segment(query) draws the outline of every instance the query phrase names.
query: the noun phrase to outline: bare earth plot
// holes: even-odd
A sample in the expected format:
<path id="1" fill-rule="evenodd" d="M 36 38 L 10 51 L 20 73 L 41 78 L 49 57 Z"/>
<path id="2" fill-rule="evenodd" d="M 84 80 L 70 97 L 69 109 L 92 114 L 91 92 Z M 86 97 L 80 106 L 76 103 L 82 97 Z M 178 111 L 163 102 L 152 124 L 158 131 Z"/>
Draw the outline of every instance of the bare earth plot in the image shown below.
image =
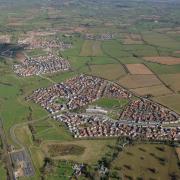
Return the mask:
<path id="1" fill-rule="evenodd" d="M 48 155 L 48 145 L 56 144 L 67 145 L 74 145 L 85 148 L 83 153 L 82 154 L 74 155 L 71 154 L 62 156 L 63 155 L 60 155 L 53 158 L 57 159 L 62 159 L 76 161 L 80 163 L 85 163 L 92 164 L 97 162 L 97 160 L 101 159 L 102 156 L 109 150 L 108 145 L 114 145 L 116 140 L 109 139 L 105 140 L 81 140 L 59 143 L 52 142 L 48 142 L 44 143 L 41 145 L 43 150 L 46 152 L 44 153 Z"/>
<path id="2" fill-rule="evenodd" d="M 180 54 L 180 50 L 174 52 L 177 54 Z"/>
<path id="3" fill-rule="evenodd" d="M 131 91 L 137 94 L 142 96 L 146 95 L 159 96 L 170 94 L 172 93 L 168 88 L 163 85 L 158 85 L 156 86 L 146 87 L 134 89 L 131 89 Z"/>
<path id="4" fill-rule="evenodd" d="M 152 74 L 154 73 L 143 64 L 127 64 L 126 66 L 131 74 L 145 74 L 143 75 L 148 74 Z"/>
<path id="5" fill-rule="evenodd" d="M 170 95 L 158 97 L 153 98 L 153 100 L 154 100 L 170 108 L 179 113 L 180 113 L 180 94 L 174 94 Z"/>
<path id="6" fill-rule="evenodd" d="M 93 65 L 89 66 L 91 67 L 91 74 L 97 76 L 110 80 L 115 80 L 122 76 L 124 76 L 126 73 L 122 65 L 118 64 L 106 64 L 104 65 Z"/>
<path id="7" fill-rule="evenodd" d="M 178 74 L 164 74 L 159 76 L 163 81 L 175 91 L 177 92 L 180 91 L 180 73 L 176 73 Z"/>
<path id="8" fill-rule="evenodd" d="M 118 83 L 123 86 L 127 88 L 138 88 L 152 86 L 156 85 L 160 85 L 162 84 L 160 80 L 154 75 L 128 75 L 124 77 L 119 80 Z"/>
<path id="9" fill-rule="evenodd" d="M 147 61 L 158 63 L 167 65 L 171 65 L 180 64 L 180 58 L 172 57 L 144 57 L 143 59 Z"/>

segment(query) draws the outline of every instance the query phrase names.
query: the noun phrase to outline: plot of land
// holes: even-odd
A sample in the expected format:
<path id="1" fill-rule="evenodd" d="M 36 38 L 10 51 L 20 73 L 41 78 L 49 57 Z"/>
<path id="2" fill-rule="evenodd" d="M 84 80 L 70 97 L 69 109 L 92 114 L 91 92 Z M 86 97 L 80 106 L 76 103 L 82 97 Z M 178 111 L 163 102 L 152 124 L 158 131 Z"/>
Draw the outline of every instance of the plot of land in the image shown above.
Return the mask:
<path id="1" fill-rule="evenodd" d="M 141 40 L 141 36 L 137 34 L 127 34 L 125 37 L 124 42 L 122 43 L 127 44 L 143 44 L 143 41 Z"/>
<path id="2" fill-rule="evenodd" d="M 162 64 L 169 65 L 180 64 L 180 58 L 172 57 L 144 57 L 145 60 L 148 61 Z"/>
<path id="3" fill-rule="evenodd" d="M 131 74 L 152 74 L 154 73 L 143 64 L 127 64 L 126 66 Z"/>
<path id="4" fill-rule="evenodd" d="M 165 145 L 142 144 L 138 145 L 132 146 L 126 148 L 122 153 L 120 153 L 116 160 L 112 163 L 112 170 L 116 172 L 117 172 L 118 175 L 124 179 L 161 179 L 165 180 L 172 179 L 172 174 L 176 175 L 178 180 L 180 177 L 178 163 L 178 159 L 174 147 L 167 146 Z"/>
<path id="5" fill-rule="evenodd" d="M 153 98 L 154 100 L 170 108 L 179 113 L 180 113 L 180 94 L 173 94 L 171 95 L 170 95 L 158 97 Z"/>
<path id="6" fill-rule="evenodd" d="M 127 88 L 138 88 L 152 86 L 157 85 L 161 85 L 161 83 L 159 79 L 154 75 L 128 75 L 124 77 L 119 80 L 118 81 L 119 84 L 125 86 Z"/>
<path id="7" fill-rule="evenodd" d="M 60 156 L 73 155 L 80 155 L 84 153 L 85 148 L 81 146 L 79 146 L 72 144 L 65 145 L 57 144 L 52 144 L 48 146 L 48 153 L 49 153 L 51 157 L 59 156 L 60 154 Z"/>
<path id="8" fill-rule="evenodd" d="M 131 89 L 131 91 L 132 91 L 138 94 L 139 95 L 143 95 L 141 96 L 148 95 L 157 96 L 170 94 L 172 93 L 171 90 L 170 90 L 166 87 L 163 85 L 158 85 L 156 86 L 146 87 L 134 89 Z"/>
<path id="9" fill-rule="evenodd" d="M 80 53 L 81 56 L 101 56 L 103 54 L 101 50 L 101 42 L 99 41 L 94 41 L 86 40 L 83 45 Z"/>
<path id="10" fill-rule="evenodd" d="M 73 155 L 69 153 L 69 154 L 61 156 L 63 155 L 59 154 L 60 155 L 55 158 L 58 159 L 63 159 L 75 161 L 82 163 L 82 162 L 90 164 L 95 163 L 106 153 L 109 149 L 108 145 L 113 145 L 115 144 L 115 140 L 109 139 L 106 140 L 80 140 L 61 143 L 47 142 L 42 144 L 42 149 L 45 150 L 45 153 L 48 154 L 48 147 L 49 145 L 53 145 L 55 144 L 67 146 L 70 145 L 74 145 L 78 146 L 83 147 L 85 148 L 84 152 L 80 155 L 73 154 Z"/>
<path id="11" fill-rule="evenodd" d="M 176 50 L 177 48 L 177 51 L 180 45 L 180 42 L 176 41 L 175 39 L 171 38 L 164 34 L 152 32 L 143 32 L 142 34 L 144 39 L 147 43 L 155 45 L 161 47 L 169 48 L 174 49 Z"/>
<path id="12" fill-rule="evenodd" d="M 119 64 L 107 64 L 105 65 L 93 65 L 89 66 L 91 67 L 91 74 L 97 76 L 110 80 L 115 80 L 122 76 L 124 76 L 126 73 L 123 67 Z"/>
<path id="13" fill-rule="evenodd" d="M 169 86 L 175 91 L 178 92 L 180 91 L 180 73 L 176 73 L 178 74 L 166 74 L 160 75 L 160 78 Z"/>

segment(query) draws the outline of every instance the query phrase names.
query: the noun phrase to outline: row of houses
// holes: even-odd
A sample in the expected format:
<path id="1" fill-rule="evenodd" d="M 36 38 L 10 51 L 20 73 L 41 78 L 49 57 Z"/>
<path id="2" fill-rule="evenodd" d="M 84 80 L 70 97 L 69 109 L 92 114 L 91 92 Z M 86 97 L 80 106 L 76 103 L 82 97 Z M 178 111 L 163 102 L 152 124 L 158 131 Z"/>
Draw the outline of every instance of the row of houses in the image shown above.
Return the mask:
<path id="1" fill-rule="evenodd" d="M 76 138 L 83 138 L 104 137 L 113 137 L 126 136 L 133 139 L 154 140 L 172 140 L 176 141 L 180 140 L 180 128 L 178 127 L 170 128 L 166 127 L 162 127 L 161 124 L 146 124 L 148 123 L 141 124 L 130 122 L 121 122 L 121 120 L 117 121 L 113 120 L 108 117 L 104 115 L 86 114 L 81 114 L 65 113 L 67 114 L 55 115 L 53 116 L 55 120 L 65 123 L 69 130 L 73 135 Z"/>

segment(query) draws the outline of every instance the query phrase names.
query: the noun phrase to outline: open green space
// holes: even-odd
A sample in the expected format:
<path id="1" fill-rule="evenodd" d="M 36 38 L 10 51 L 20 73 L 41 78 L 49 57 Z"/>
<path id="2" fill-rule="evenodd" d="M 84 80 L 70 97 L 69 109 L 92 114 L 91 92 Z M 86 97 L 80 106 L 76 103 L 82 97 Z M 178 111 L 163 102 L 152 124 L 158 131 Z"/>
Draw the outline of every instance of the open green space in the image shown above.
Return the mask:
<path id="1" fill-rule="evenodd" d="M 168 145 L 154 144 L 136 144 L 138 145 L 127 146 L 123 151 L 119 153 L 118 157 L 112 162 L 112 165 L 111 170 L 112 170 L 114 174 L 125 179 L 151 179 L 149 178 L 158 179 L 170 179 L 175 176 L 178 180 L 180 174 L 179 163 L 176 152 L 174 147 L 166 146 Z"/>

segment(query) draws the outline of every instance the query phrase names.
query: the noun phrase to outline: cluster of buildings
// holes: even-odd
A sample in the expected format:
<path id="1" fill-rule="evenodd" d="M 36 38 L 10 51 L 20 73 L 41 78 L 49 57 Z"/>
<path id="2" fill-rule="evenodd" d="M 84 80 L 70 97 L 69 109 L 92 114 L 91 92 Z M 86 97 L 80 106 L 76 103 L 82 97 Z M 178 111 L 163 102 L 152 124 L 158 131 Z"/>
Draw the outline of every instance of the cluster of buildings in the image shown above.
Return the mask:
<path id="1" fill-rule="evenodd" d="M 129 98 L 133 95 L 126 90 L 115 84 L 98 77 L 83 75 L 79 75 L 81 76 L 74 77 L 70 79 L 64 83 L 54 84 L 54 85 L 47 88 L 42 88 L 35 90 L 33 94 L 26 98 L 34 101 L 34 102 L 39 104 L 51 113 L 53 114 L 63 110 L 70 110 L 79 109 L 79 108 L 95 101 L 102 97 L 108 97 L 121 99 L 124 98 Z M 61 100 L 65 98 L 65 101 Z M 64 103 L 59 103 L 59 102 L 63 102 Z"/>
<path id="2" fill-rule="evenodd" d="M 18 42 L 18 44 L 22 44 L 27 46 L 26 47 L 25 49 L 31 50 L 36 49 L 45 49 L 49 50 L 57 48 L 62 51 L 66 49 L 68 49 L 72 47 L 72 44 L 68 43 L 66 43 L 62 41 L 58 38 L 57 39 L 54 32 L 50 33 L 52 32 L 28 32 L 25 36 L 19 37 Z"/>
<path id="3" fill-rule="evenodd" d="M 164 122 L 168 122 L 175 121 L 177 120 L 179 116 L 174 112 L 166 108 L 147 99 L 143 99 L 143 98 L 131 102 L 121 115 L 121 119 L 132 120 L 139 122 L 143 121 L 144 122 L 150 122 L 154 121 L 163 123 Z"/>
<path id="4" fill-rule="evenodd" d="M 13 66 L 13 68 L 14 72 L 20 76 L 26 77 L 28 76 L 44 74 L 48 73 L 52 73 L 60 71 L 66 71 L 70 69 L 70 65 L 68 61 L 63 59 L 64 58 L 58 57 L 50 53 L 46 56 L 41 56 L 33 58 L 26 58 L 21 64 L 17 64 Z"/>
<path id="5" fill-rule="evenodd" d="M 85 37 L 86 40 L 103 40 L 101 41 L 105 40 L 109 40 L 113 39 L 114 35 L 110 33 L 105 33 L 98 35 L 90 34 L 86 34 Z"/>
<path id="6" fill-rule="evenodd" d="M 75 138 L 83 138 L 104 137 L 114 137 L 125 136 L 129 137 L 133 139 L 154 140 L 180 140 L 180 128 L 178 127 L 170 128 L 161 126 L 161 124 L 149 124 L 143 123 L 145 124 L 126 121 L 127 122 L 119 120 L 120 121 L 118 121 L 110 119 L 109 117 L 104 115 L 90 114 L 81 114 L 65 113 L 67 114 L 55 115 L 53 116 L 55 120 L 65 123 L 68 128 Z"/>
<path id="7" fill-rule="evenodd" d="M 39 104 L 52 114 L 53 118 L 64 123 L 75 138 L 102 137 L 110 137 L 127 136 L 134 139 L 165 140 L 180 140 L 180 127 L 172 127 L 164 126 L 164 122 L 174 122 L 179 121 L 179 115 L 172 111 L 164 107 L 149 100 L 142 98 L 134 99 L 131 93 L 118 85 L 98 77 L 83 75 L 71 78 L 64 83 L 56 84 L 47 88 L 41 88 L 34 91 L 32 95 L 26 98 Z M 121 99 L 128 99 L 129 103 L 121 114 L 120 119 L 116 120 L 110 118 L 107 111 L 102 108 L 98 107 L 93 108 L 89 107 L 85 113 L 73 113 L 72 110 L 79 109 L 97 100 L 102 97 Z"/>

